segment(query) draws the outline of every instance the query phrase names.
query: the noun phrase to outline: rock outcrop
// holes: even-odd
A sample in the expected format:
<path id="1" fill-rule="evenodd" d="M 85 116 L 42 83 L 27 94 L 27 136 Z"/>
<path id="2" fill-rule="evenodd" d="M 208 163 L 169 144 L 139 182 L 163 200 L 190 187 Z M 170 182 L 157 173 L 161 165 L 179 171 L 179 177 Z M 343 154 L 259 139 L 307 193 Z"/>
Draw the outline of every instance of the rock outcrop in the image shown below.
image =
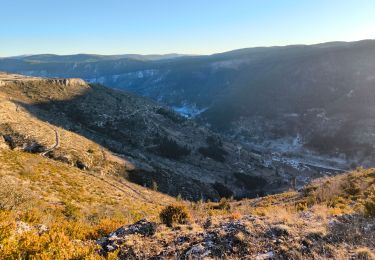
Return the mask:
<path id="1" fill-rule="evenodd" d="M 61 85 L 68 86 L 84 86 L 88 84 L 83 80 L 78 78 L 67 78 L 65 79 L 47 79 L 48 83 Z"/>
<path id="2" fill-rule="evenodd" d="M 132 225 L 126 226 L 121 227 L 115 231 L 109 234 L 108 237 L 105 237 L 97 241 L 97 242 L 102 248 L 101 252 L 104 254 L 115 250 L 119 248 L 124 242 L 127 236 L 133 235 L 137 234 L 143 236 L 153 236 L 156 232 L 156 227 L 157 227 L 156 223 L 152 222 L 143 219 Z"/>

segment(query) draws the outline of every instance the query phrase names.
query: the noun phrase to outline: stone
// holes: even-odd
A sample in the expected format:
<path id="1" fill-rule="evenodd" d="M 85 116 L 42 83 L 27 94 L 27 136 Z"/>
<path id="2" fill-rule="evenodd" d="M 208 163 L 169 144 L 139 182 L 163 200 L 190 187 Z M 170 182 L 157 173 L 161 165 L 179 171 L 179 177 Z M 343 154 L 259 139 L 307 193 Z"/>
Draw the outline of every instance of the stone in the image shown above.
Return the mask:
<path id="1" fill-rule="evenodd" d="M 109 235 L 109 237 L 113 236 L 122 237 L 133 234 L 139 234 L 145 236 L 151 236 L 155 234 L 157 225 L 153 222 L 150 222 L 144 219 L 141 220 L 133 224 L 128 226 L 124 226 L 118 229 Z"/>
<path id="2" fill-rule="evenodd" d="M 285 237 L 289 236 L 290 230 L 288 226 L 284 225 L 274 225 L 276 226 L 272 226 L 268 232 L 268 235 L 274 237 Z"/>

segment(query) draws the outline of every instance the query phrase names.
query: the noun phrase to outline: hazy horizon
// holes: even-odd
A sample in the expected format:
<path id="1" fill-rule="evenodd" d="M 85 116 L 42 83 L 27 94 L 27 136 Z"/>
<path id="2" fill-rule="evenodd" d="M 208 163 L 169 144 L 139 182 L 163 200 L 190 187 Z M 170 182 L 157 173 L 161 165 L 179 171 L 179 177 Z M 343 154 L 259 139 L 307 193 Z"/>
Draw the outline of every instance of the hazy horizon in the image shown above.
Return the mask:
<path id="1" fill-rule="evenodd" d="M 203 56 L 208 55 L 206 56 L 217 54 L 234 51 L 236 50 L 256 48 L 269 48 L 276 47 L 299 46 L 310 46 L 322 44 L 335 43 L 348 43 L 352 42 L 371 41 L 375 41 L 375 38 L 371 39 L 361 39 L 353 41 L 336 41 L 320 42 L 308 44 L 299 43 L 283 45 L 258 46 L 242 47 L 243 48 L 225 50 L 221 52 L 205 53 L 177 53 L 173 52 L 167 53 L 117 53 L 113 54 L 101 53 L 84 53 L 86 52 L 78 53 L 69 53 L 65 54 L 53 53 L 38 53 L 22 54 L 7 56 L 2 56 L 1 58 L 24 57 L 30 56 L 45 55 L 67 56 L 82 55 L 87 55 L 110 56 L 133 55 L 149 56 L 158 55 L 162 56 L 165 55 L 170 55 L 193 56 Z"/>
<path id="2" fill-rule="evenodd" d="M 41 54 L 48 53 L 62 55 L 82 53 L 92 53 L 101 55 L 132 54 L 162 54 L 177 53 L 195 55 L 213 54 L 243 48 L 293 45 L 298 44 L 312 44 L 335 41 L 353 41 L 375 38 L 375 18 L 373 14 L 375 2 L 367 0 L 327 1 L 320 0 L 316 1 L 249 1 L 241 0 L 231 3 L 223 0 L 202 2 L 197 0 L 186 2 L 172 2 L 164 0 L 156 2 L 142 0 L 137 2 L 112 0 L 104 2 L 98 0 L 92 1 L 75 1 L 53 2 L 45 0 L 28 1 L 21 0 L 3 3 L 2 8 L 0 35 L 0 57 Z"/>

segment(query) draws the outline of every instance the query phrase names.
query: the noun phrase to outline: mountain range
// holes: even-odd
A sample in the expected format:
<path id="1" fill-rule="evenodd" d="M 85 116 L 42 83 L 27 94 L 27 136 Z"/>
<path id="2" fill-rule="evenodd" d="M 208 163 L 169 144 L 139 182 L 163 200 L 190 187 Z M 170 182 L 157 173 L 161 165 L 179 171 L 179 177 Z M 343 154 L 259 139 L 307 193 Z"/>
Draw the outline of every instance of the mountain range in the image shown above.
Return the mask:
<path id="1" fill-rule="evenodd" d="M 370 40 L 355 42 L 334 42 L 312 45 L 296 45 L 281 47 L 248 48 L 218 54 L 202 56 L 170 55 L 157 56 L 117 55 L 70 55 L 66 56 L 50 55 L 37 55 L 12 58 L 4 58 L 0 60 L 0 70 L 34 76 L 51 77 L 75 77 L 82 78 L 88 82 L 101 84 L 117 89 L 126 90 L 151 99 L 160 104 L 170 107 L 183 116 L 191 118 L 249 149 L 258 153 L 262 153 L 272 161 L 286 161 L 291 165 L 319 165 L 327 168 L 346 169 L 359 165 L 366 166 L 373 166 L 374 150 L 374 122 L 372 117 L 375 80 L 375 41 Z"/>

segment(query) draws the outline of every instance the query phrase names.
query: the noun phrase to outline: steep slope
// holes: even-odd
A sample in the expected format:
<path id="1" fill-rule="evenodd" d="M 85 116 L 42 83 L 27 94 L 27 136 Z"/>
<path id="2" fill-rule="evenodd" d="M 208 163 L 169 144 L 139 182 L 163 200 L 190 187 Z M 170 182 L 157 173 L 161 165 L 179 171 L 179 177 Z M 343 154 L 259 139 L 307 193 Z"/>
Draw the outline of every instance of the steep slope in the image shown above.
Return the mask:
<path id="1" fill-rule="evenodd" d="M 273 192 L 288 188 L 286 166 L 272 164 L 267 167 L 264 159 L 243 149 L 240 155 L 236 146 L 217 135 L 145 99 L 97 85 L 89 85 L 79 79 L 48 79 L 1 73 L 0 79 L 0 255 L 6 259 L 111 259 L 180 258 L 267 259 L 271 258 L 292 259 L 342 258 L 371 259 L 374 253 L 375 180 L 374 169 L 358 169 L 351 173 L 317 180 L 297 191 L 291 191 L 261 198 L 233 201 L 224 199 L 219 202 L 186 201 L 168 196 L 162 193 L 173 193 L 172 187 L 187 199 L 195 199 L 193 189 L 198 189 L 201 197 L 206 196 L 215 199 L 229 192 L 227 187 L 242 187 L 236 192 Z M 164 215 L 171 214 L 172 228 L 165 225 L 165 218 L 159 218 L 162 211 Z M 154 136 L 155 129 L 157 140 L 165 140 L 147 145 L 146 139 Z M 225 174 L 221 186 L 213 182 L 222 180 L 218 173 Z M 192 178 L 200 169 L 200 179 Z M 183 212 L 170 211 L 171 205 Z M 307 172 L 301 170 L 300 175 L 306 177 Z M 127 179 L 137 182 L 143 185 L 132 184 Z M 184 216 L 180 224 L 172 222 L 178 220 Z M 205 174 L 211 178 L 204 183 Z"/>
<path id="2" fill-rule="evenodd" d="M 0 254 L 2 259 L 27 259 L 32 258 L 41 259 L 65 259 L 92 257 L 97 257 L 95 240 L 120 225 L 133 222 L 145 217 L 156 220 L 155 216 L 163 206 L 173 203 L 175 199 L 116 177 L 112 175 L 103 175 L 93 171 L 84 171 L 64 163 L 46 158 L 37 154 L 10 149 L 0 136 Z M 83 138 L 73 138 L 72 141 L 81 142 Z"/>
<path id="3" fill-rule="evenodd" d="M 98 177 L 73 167 L 34 154 L 6 149 L 0 143 L 0 255 L 6 259 L 27 259 L 31 258 L 58 259 L 166 259 L 174 258 L 183 259 L 217 258 L 224 259 L 373 259 L 375 247 L 374 241 L 375 227 L 375 180 L 374 169 L 359 169 L 351 173 L 331 178 L 320 179 L 298 192 L 290 192 L 249 200 L 210 203 L 178 201 L 148 189 L 129 184 L 137 193 L 123 186 L 123 180 L 117 180 L 110 176 Z M 177 205 L 184 208 L 190 215 L 184 224 L 175 223 L 172 227 L 164 226 L 158 218 L 159 213 L 169 205 Z M 138 221 L 141 217 L 148 219 Z"/>
<path id="4" fill-rule="evenodd" d="M 151 223 L 139 222 L 133 225 L 121 227 L 100 241 L 104 252 L 112 252 L 114 248 L 119 248 L 116 253 L 119 257 L 128 258 L 157 258 L 200 259 L 333 259 L 374 259 L 375 255 L 375 210 L 375 178 L 374 169 L 366 170 L 361 169 L 338 177 L 321 179 L 304 188 L 301 192 L 289 192 L 252 200 L 243 200 L 239 202 L 231 202 L 223 201 L 218 204 L 213 203 L 194 205 L 190 210 L 194 216 L 189 225 L 177 225 L 171 229 L 161 225 L 155 225 L 153 232 L 147 233 L 145 227 Z M 139 232 L 132 232 L 136 227 Z"/>
<path id="5" fill-rule="evenodd" d="M 297 163 L 301 165 L 319 165 L 324 168 L 349 168 L 356 165 L 370 166 L 374 164 L 373 114 L 374 108 L 372 100 L 374 95 L 375 43 L 372 39 L 353 43 L 337 42 L 313 45 L 300 45 L 280 47 L 242 49 L 208 56 L 182 57 L 178 59 L 153 61 L 129 59 L 108 60 L 77 62 L 64 62 L 62 58 L 57 62 L 40 61 L 36 63 L 25 59 L 0 59 L 0 70 L 18 72 L 33 75 L 80 77 L 92 82 L 98 82 L 116 88 L 127 89 L 173 107 L 176 111 L 189 116 L 199 116 L 203 123 L 207 123 L 250 149 L 267 154 L 273 160 L 289 161 L 292 166 Z M 269 153 L 278 152 L 277 156 Z"/>
<path id="6" fill-rule="evenodd" d="M 234 197 L 253 196 L 289 189 L 293 175 L 281 174 L 275 165 L 269 165 L 258 155 L 238 147 L 205 128 L 197 126 L 193 121 L 184 119 L 173 112 L 149 101 L 124 92 L 112 90 L 99 85 L 89 85 L 78 79 L 47 79 L 9 74 L 0 74 L 2 102 L 0 133 L 10 148 L 36 153 L 63 162 L 81 169 L 102 174 L 111 174 L 174 196 L 180 195 L 185 198 L 193 200 L 206 199 L 217 200 L 221 197 Z M 309 178 L 319 177 L 322 173 L 318 170 L 300 174 L 301 185 Z"/>

